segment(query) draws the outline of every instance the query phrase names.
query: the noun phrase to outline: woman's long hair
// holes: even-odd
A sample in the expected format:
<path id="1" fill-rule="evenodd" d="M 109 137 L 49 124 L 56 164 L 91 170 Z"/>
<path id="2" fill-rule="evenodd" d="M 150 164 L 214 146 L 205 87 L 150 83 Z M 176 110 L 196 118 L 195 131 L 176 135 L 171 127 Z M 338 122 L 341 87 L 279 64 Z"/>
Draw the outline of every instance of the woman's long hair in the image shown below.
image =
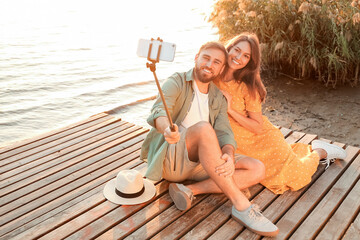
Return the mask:
<path id="1" fill-rule="evenodd" d="M 249 90 L 251 97 L 256 98 L 256 91 L 259 93 L 261 101 L 264 102 L 267 93 L 264 85 L 261 79 L 260 74 L 260 66 L 261 58 L 260 47 L 258 38 L 255 34 L 249 33 L 242 33 L 233 38 L 226 44 L 226 49 L 229 53 L 230 49 L 240 42 L 245 41 L 249 43 L 251 47 L 251 55 L 250 60 L 244 68 L 236 70 L 233 75 L 234 78 L 238 83 L 243 82 L 245 83 Z"/>

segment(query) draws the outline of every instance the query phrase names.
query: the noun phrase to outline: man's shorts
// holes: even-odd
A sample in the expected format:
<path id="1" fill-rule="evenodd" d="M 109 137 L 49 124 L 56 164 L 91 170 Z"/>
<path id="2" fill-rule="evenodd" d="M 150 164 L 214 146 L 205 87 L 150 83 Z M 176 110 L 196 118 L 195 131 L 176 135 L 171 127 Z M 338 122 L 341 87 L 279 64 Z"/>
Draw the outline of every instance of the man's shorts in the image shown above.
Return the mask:
<path id="1" fill-rule="evenodd" d="M 201 181 L 210 177 L 199 162 L 194 162 L 189 160 L 186 144 L 186 134 L 187 130 L 185 128 L 180 134 L 180 140 L 175 144 L 169 144 L 167 151 L 166 157 L 163 164 L 163 178 L 169 181 L 174 182 L 181 182 L 185 180 L 190 180 Z M 243 155 L 236 155 L 236 161 L 237 161 L 247 156 Z"/>

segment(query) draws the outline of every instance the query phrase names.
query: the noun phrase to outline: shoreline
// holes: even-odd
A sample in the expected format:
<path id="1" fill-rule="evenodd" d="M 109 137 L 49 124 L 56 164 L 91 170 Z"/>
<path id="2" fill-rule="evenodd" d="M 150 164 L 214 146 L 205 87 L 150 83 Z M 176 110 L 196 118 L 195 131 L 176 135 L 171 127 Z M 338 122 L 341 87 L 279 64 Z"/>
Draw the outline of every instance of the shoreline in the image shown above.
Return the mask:
<path id="1" fill-rule="evenodd" d="M 338 89 L 327 88 L 319 82 L 308 80 L 301 80 L 297 81 L 282 76 L 274 78 L 266 76 L 263 79 L 268 92 L 266 101 L 263 105 L 263 113 L 273 124 L 294 130 L 317 135 L 321 138 L 343 143 L 358 147 L 360 146 L 360 120 L 360 88 L 353 88 L 346 86 L 339 87 Z M 103 112 L 127 121 L 146 128 L 150 128 L 146 121 L 146 119 L 150 113 L 150 109 L 154 101 L 154 96 L 136 101 L 129 104 L 125 104 Z M 6 147 L 14 144 L 71 124 L 78 120 L 83 120 L 74 117 L 70 123 L 51 129 L 37 131 L 33 136 L 17 139 L 1 144 L 0 148 Z"/>

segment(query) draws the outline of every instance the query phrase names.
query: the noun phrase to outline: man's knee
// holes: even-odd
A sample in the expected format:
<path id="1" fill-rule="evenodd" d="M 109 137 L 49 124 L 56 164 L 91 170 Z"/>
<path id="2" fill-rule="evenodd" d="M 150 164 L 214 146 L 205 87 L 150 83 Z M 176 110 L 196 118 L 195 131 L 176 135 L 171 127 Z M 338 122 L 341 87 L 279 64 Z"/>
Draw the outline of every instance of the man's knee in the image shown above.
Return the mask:
<path id="1" fill-rule="evenodd" d="M 202 138 L 209 139 L 209 137 L 214 136 L 216 137 L 215 131 L 214 130 L 210 123 L 205 121 L 200 121 L 192 126 L 188 129 L 187 134 L 192 135 L 192 137 L 197 137 L 201 139 Z"/>
<path id="2" fill-rule="evenodd" d="M 214 131 L 214 130 L 210 123 L 205 121 L 201 121 L 197 123 L 192 126 L 193 129 L 202 133 L 204 132 L 213 131 Z"/>

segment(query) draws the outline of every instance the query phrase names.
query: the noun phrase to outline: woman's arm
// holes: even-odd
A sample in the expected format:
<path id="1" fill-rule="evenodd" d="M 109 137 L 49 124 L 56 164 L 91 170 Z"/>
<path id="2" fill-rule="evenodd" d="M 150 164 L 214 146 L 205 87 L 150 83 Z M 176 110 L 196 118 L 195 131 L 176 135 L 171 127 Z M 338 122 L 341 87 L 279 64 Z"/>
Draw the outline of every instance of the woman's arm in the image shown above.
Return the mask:
<path id="1" fill-rule="evenodd" d="M 244 116 L 231 108 L 228 110 L 229 115 L 233 118 L 242 126 L 252 132 L 256 134 L 261 134 L 263 130 L 263 124 L 262 113 L 258 112 L 248 112 L 249 117 Z"/>
<path id="2" fill-rule="evenodd" d="M 258 134 L 262 133 L 263 129 L 263 122 L 262 113 L 260 112 L 248 112 L 248 117 L 244 116 L 243 115 L 239 113 L 231 107 L 232 96 L 228 93 L 226 91 L 222 91 L 223 95 L 226 97 L 228 104 L 228 114 L 234 119 L 242 126 L 252 132 L 256 134 Z"/>

